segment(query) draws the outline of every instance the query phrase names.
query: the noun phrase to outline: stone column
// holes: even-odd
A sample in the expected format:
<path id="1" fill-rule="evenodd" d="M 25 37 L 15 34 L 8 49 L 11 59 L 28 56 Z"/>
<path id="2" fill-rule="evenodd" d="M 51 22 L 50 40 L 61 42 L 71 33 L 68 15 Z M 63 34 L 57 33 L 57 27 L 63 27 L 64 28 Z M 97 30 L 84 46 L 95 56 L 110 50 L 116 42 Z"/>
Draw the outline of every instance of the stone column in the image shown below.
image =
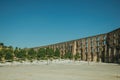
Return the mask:
<path id="1" fill-rule="evenodd" d="M 85 61 L 86 60 L 85 49 L 85 39 L 82 39 L 82 50 L 83 60 Z"/>
<path id="2" fill-rule="evenodd" d="M 116 48 L 114 48 L 114 52 L 113 55 L 114 61 L 112 62 L 116 62 Z"/>
<path id="3" fill-rule="evenodd" d="M 118 62 L 120 65 L 120 49 L 118 52 Z"/>
<path id="4" fill-rule="evenodd" d="M 111 48 L 109 48 L 108 57 L 108 62 L 112 61 L 111 60 L 110 56 L 111 54 Z"/>
<path id="5" fill-rule="evenodd" d="M 88 44 L 87 48 L 88 52 L 87 50 L 88 58 L 87 60 L 91 61 L 92 60 L 91 57 L 92 56 L 91 53 L 91 39 L 89 37 L 88 40 L 87 44 Z"/>
<path id="6" fill-rule="evenodd" d="M 76 41 L 74 41 L 73 44 L 72 50 L 72 54 L 75 55 L 76 53 Z"/>
<path id="7" fill-rule="evenodd" d="M 107 46 L 105 44 L 105 58 L 104 56 L 105 60 L 104 58 L 105 62 L 107 62 Z"/>

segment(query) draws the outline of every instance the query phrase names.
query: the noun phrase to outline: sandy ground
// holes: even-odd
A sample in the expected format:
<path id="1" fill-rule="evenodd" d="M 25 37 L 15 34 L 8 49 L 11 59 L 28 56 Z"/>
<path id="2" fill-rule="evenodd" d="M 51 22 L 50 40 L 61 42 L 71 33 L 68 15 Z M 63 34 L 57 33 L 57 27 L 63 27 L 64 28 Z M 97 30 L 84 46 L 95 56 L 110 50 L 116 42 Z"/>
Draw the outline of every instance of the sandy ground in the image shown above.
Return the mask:
<path id="1" fill-rule="evenodd" d="M 32 63 L 20 63 L 22 64 L 15 63 L 9 64 L 11 63 L 4 64 L 0 64 L 0 80 L 120 80 L 120 65 L 114 64 L 113 64 L 100 63 L 90 62 L 89 66 L 87 62 L 82 62 L 64 61 L 54 61 L 48 65 L 47 64 L 47 63 L 43 61 L 44 62 Z"/>

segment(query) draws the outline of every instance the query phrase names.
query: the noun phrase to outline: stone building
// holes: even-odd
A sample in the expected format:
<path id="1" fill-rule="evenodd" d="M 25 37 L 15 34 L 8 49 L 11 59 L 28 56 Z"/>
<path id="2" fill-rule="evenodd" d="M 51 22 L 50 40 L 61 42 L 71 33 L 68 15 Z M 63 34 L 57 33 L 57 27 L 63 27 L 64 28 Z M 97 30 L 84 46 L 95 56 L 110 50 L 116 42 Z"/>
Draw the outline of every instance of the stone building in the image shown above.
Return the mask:
<path id="1" fill-rule="evenodd" d="M 78 39 L 64 42 L 53 44 L 45 46 L 44 46 L 33 48 L 37 50 L 40 48 L 51 48 L 55 51 L 58 48 L 60 50 L 60 54 L 63 55 L 68 52 L 71 52 L 74 56 L 77 52 L 78 53 L 81 55 L 81 60 L 88 61 L 88 60 L 91 61 L 95 61 L 100 62 L 98 61 L 105 62 L 112 62 L 116 63 L 120 62 L 120 28 L 118 29 L 117 29 L 107 33 L 94 36 Z"/>

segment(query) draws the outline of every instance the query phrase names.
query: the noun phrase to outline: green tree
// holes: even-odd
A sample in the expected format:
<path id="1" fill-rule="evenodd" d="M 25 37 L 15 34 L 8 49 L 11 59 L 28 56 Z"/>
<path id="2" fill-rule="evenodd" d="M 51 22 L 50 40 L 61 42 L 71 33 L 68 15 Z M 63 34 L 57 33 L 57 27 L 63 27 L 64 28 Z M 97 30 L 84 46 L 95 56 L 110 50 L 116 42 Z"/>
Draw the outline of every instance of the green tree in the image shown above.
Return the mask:
<path id="1" fill-rule="evenodd" d="M 0 61 L 3 62 L 4 62 L 5 56 L 5 49 L 1 49 L 0 52 Z"/>
<path id="2" fill-rule="evenodd" d="M 4 43 L 0 43 L 0 46 L 4 46 Z"/>
<path id="3" fill-rule="evenodd" d="M 54 50 L 50 48 L 47 48 L 46 51 L 46 55 L 49 57 L 47 58 L 52 58 L 54 55 Z"/>
<path id="4" fill-rule="evenodd" d="M 28 59 L 32 62 L 35 58 L 36 60 L 37 55 L 35 50 L 32 48 L 28 50 Z"/>
<path id="5" fill-rule="evenodd" d="M 58 48 L 55 50 L 54 56 L 58 58 L 60 57 L 60 52 Z"/>
<path id="6" fill-rule="evenodd" d="M 70 52 L 68 52 L 64 54 L 64 58 L 67 59 L 71 59 L 69 60 L 73 59 L 73 54 Z"/>
<path id="7" fill-rule="evenodd" d="M 27 55 L 26 54 L 26 50 L 22 49 L 19 49 L 19 50 L 17 54 L 17 58 L 19 58 L 19 60 L 26 60 Z"/>
<path id="8" fill-rule="evenodd" d="M 5 50 L 5 59 L 8 61 L 12 62 L 14 58 L 14 54 L 13 49 L 14 48 L 10 47 L 9 48 Z"/>
<path id="9" fill-rule="evenodd" d="M 77 60 L 79 59 L 80 61 L 80 54 L 78 53 L 77 52 L 75 56 L 74 54 L 74 59 Z"/>
<path id="10" fill-rule="evenodd" d="M 54 50 L 50 48 L 46 48 L 46 52 L 47 64 L 49 64 L 49 60 L 51 60 L 51 62 L 54 55 Z"/>
<path id="11" fill-rule="evenodd" d="M 18 58 L 19 50 L 17 46 L 14 51 L 15 60 L 19 59 Z"/>
<path id="12" fill-rule="evenodd" d="M 45 52 L 46 52 L 44 48 L 40 48 L 37 53 L 37 60 L 44 59 L 45 59 Z"/>

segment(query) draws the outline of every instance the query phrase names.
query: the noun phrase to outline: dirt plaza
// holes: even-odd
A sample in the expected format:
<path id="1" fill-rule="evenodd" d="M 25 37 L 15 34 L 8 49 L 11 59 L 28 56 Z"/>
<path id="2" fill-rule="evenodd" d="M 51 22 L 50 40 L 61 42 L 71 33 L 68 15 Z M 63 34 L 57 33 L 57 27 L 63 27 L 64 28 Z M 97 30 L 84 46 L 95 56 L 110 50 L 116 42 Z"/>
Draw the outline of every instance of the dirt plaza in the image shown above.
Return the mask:
<path id="1" fill-rule="evenodd" d="M 60 62 L 62 63 L 58 62 L 60 63 L 57 62 L 53 62 L 48 65 L 44 62 L 37 63 L 31 64 L 33 63 L 27 64 L 24 63 L 15 65 L 13 62 L 13 64 L 5 65 L 0 65 L 0 80 L 120 80 L 120 65 L 116 64 L 101 63 L 91 62 L 88 64 L 88 62 L 73 62 L 68 61 L 64 62 Z"/>

